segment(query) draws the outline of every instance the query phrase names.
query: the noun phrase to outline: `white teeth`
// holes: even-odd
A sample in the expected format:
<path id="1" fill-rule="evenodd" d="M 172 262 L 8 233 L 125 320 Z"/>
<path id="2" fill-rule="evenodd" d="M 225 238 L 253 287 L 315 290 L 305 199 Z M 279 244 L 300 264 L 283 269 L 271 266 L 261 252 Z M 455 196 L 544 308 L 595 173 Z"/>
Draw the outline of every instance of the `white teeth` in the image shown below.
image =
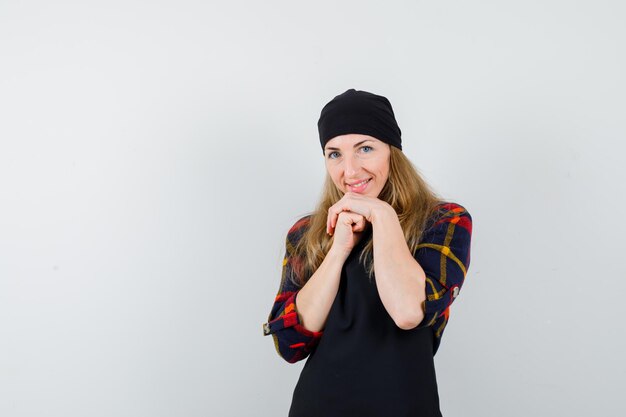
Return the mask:
<path id="1" fill-rule="evenodd" d="M 370 180 L 365 180 L 357 184 L 351 185 L 352 188 L 357 188 L 369 181 Z"/>

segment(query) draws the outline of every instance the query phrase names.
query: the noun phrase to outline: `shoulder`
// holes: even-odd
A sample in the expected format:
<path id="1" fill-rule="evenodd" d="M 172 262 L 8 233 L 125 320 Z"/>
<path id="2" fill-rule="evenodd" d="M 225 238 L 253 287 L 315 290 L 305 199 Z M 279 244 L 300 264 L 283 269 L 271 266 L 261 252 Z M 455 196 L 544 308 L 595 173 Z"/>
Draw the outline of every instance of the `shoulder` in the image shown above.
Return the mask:
<path id="1" fill-rule="evenodd" d="M 289 230 L 289 234 L 296 233 L 297 233 L 304 230 L 309 226 L 312 215 L 308 214 L 303 217 L 300 218 L 293 224 Z"/>
<path id="2" fill-rule="evenodd" d="M 311 219 L 313 214 L 307 214 L 296 221 L 290 228 L 287 235 L 287 240 L 293 245 L 295 245 L 309 228 Z"/>
<path id="3" fill-rule="evenodd" d="M 456 202 L 446 201 L 448 202 L 442 202 L 437 206 L 439 210 L 444 213 L 449 217 L 460 217 L 462 216 L 471 217 L 467 208 L 460 204 Z"/>
<path id="4" fill-rule="evenodd" d="M 433 213 L 429 221 L 429 226 L 426 230 L 434 230 L 439 229 L 442 227 L 446 227 L 451 223 L 466 229 L 470 234 L 472 229 L 472 219 L 471 215 L 466 207 L 456 202 L 450 201 L 443 201 L 438 204 L 433 211 Z"/>

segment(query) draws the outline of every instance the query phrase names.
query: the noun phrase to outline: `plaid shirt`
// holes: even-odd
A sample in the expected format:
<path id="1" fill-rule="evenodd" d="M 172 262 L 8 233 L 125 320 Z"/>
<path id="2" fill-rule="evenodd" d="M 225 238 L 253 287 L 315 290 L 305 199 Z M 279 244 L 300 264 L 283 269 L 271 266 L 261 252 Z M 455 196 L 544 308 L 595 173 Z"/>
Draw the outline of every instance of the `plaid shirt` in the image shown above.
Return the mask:
<path id="1" fill-rule="evenodd" d="M 417 328 L 431 326 L 435 335 L 433 351 L 435 354 L 450 315 L 450 306 L 457 297 L 464 281 L 470 261 L 470 246 L 472 227 L 472 219 L 468 211 L 461 205 L 449 201 L 440 205 L 444 213 L 436 222 L 426 229 L 416 250 L 414 256 L 426 274 L 426 299 L 423 304 L 424 318 Z M 294 363 L 307 357 L 316 346 L 324 332 L 316 332 L 306 329 L 300 322 L 296 308 L 295 300 L 300 287 L 296 286 L 289 278 L 293 273 L 293 265 L 300 260 L 292 255 L 294 247 L 308 227 L 310 216 L 305 216 L 296 222 L 288 232 L 280 286 L 267 321 L 263 326 L 264 335 L 272 335 L 277 353 L 289 363 Z"/>

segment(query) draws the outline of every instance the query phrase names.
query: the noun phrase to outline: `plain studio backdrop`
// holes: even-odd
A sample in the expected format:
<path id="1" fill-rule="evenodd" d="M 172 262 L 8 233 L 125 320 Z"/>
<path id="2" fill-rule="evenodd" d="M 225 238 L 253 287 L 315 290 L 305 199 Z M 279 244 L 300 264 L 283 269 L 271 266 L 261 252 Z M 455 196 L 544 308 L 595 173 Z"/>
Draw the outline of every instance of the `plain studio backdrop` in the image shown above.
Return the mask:
<path id="1" fill-rule="evenodd" d="M 439 194 L 468 208 L 474 219 L 471 266 L 435 359 L 443 416 L 555 416 L 625 415 L 622 393 L 626 380 L 623 294 L 626 276 L 624 240 L 626 105 L 626 8 L 621 1 L 404 1 L 400 2 L 180 1 L 20 2 L 0 1 L 0 414 L 4 417 L 49 416 L 286 416 L 294 386 L 305 361 L 290 365 L 278 356 L 271 337 L 261 335 L 279 285 L 288 227 L 317 204 L 325 171 L 316 125 L 323 104 L 351 87 L 389 97 L 401 128 L 405 153 Z"/>

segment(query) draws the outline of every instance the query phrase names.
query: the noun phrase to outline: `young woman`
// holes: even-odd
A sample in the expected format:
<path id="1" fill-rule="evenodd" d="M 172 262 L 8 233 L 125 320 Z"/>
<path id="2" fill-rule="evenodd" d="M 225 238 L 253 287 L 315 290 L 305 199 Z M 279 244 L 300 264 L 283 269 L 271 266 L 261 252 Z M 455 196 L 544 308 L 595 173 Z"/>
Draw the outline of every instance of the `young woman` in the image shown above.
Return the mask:
<path id="1" fill-rule="evenodd" d="M 293 393 L 289 417 L 368 417 L 441 416 L 433 356 L 437 350 L 450 313 L 450 306 L 458 295 L 469 267 L 472 220 L 468 211 L 459 204 L 442 200 L 429 187 L 401 150 L 401 133 L 389 101 L 385 97 L 351 89 L 333 98 L 322 110 L 318 127 L 327 173 L 321 200 L 313 213 L 299 219 L 288 232 L 280 287 L 267 322 L 263 326 L 265 336 L 272 334 L 278 354 L 288 362 L 294 363 L 308 357 Z"/>

